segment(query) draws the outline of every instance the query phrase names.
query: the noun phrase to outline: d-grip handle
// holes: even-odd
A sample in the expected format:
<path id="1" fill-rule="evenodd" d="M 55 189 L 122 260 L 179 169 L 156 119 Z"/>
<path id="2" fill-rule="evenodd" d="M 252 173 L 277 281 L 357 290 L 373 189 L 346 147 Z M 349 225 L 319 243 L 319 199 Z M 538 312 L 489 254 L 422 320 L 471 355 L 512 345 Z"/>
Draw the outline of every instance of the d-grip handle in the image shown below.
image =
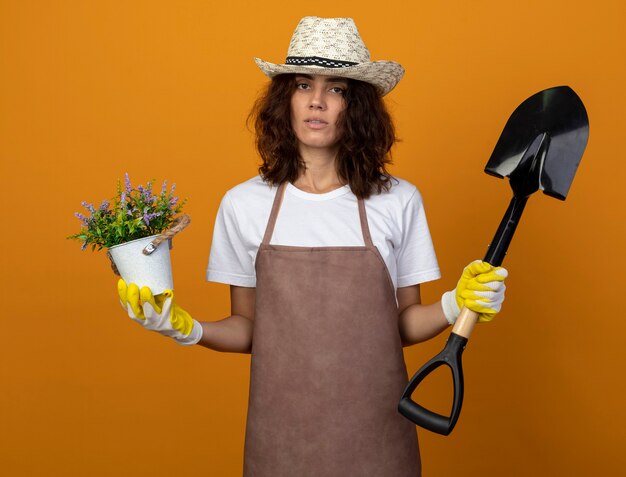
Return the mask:
<path id="1" fill-rule="evenodd" d="M 468 339 L 452 331 L 443 350 L 424 365 L 413 377 L 407 386 L 399 403 L 398 408 L 399 412 L 414 423 L 433 432 L 447 436 L 454 428 L 460 414 L 462 405 L 464 388 L 463 384 L 462 361 L 461 357 Z M 423 379 L 433 371 L 443 365 L 447 365 L 452 371 L 454 390 L 454 397 L 451 414 L 447 417 L 431 411 L 414 402 L 411 398 L 413 392 Z"/>

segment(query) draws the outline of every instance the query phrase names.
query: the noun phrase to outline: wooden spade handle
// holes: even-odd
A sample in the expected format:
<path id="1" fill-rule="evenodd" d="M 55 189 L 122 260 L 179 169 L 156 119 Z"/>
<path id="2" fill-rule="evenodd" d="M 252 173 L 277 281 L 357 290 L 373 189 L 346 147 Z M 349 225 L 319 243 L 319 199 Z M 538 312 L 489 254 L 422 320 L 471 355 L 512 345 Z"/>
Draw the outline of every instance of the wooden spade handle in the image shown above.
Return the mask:
<path id="1" fill-rule="evenodd" d="M 457 319 L 453 328 L 452 332 L 458 335 L 469 339 L 469 338 L 478 319 L 479 314 L 469 309 L 464 307 L 461 311 Z"/>

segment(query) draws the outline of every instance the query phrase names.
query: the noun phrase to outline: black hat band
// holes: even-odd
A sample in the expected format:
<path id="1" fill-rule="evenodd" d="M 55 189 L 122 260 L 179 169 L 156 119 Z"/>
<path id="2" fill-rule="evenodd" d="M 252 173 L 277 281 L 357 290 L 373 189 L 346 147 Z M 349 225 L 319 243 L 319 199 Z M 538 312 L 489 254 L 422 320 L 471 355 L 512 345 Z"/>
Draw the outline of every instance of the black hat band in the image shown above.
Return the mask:
<path id="1" fill-rule="evenodd" d="M 318 57 L 299 57 L 291 56 L 287 58 L 285 64 L 289 65 L 312 66 L 318 66 L 330 68 L 343 68 L 356 65 L 359 63 L 346 61 L 329 59 Z"/>

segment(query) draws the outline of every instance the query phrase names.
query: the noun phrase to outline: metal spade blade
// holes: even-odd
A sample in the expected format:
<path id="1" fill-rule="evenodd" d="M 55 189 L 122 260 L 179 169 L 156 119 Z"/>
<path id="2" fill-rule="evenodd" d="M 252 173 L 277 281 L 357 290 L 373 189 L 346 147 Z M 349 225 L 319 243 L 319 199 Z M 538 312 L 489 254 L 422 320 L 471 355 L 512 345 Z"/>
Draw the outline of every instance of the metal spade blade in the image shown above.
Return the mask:
<path id="1" fill-rule="evenodd" d="M 518 167 L 523 157 L 537 137 L 545 135 L 548 142 L 545 154 L 541 161 L 538 188 L 548 195 L 562 200 L 566 197 L 586 146 L 589 129 L 587 113 L 582 102 L 576 93 L 569 86 L 560 86 L 544 90 L 530 97 L 520 104 L 512 114 L 505 127 L 485 168 L 486 173 L 499 177 L 509 177 Z M 515 193 L 515 184 L 511 183 Z"/>

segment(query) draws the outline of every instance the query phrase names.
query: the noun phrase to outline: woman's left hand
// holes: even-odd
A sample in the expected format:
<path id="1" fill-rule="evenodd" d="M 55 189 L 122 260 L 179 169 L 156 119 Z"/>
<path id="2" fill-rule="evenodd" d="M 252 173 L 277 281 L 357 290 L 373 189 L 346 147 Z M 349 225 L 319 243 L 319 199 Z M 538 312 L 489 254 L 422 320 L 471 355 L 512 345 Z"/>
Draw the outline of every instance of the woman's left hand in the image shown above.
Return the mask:
<path id="1" fill-rule="evenodd" d="M 508 271 L 502 267 L 495 267 L 484 261 L 476 260 L 465 267 L 455 290 L 444 293 L 441 300 L 443 310 L 447 320 L 451 325 L 455 322 L 462 308 L 465 307 L 479 314 L 478 322 L 490 322 L 500 310 L 504 300 L 505 286 L 504 281 L 508 275 Z"/>

